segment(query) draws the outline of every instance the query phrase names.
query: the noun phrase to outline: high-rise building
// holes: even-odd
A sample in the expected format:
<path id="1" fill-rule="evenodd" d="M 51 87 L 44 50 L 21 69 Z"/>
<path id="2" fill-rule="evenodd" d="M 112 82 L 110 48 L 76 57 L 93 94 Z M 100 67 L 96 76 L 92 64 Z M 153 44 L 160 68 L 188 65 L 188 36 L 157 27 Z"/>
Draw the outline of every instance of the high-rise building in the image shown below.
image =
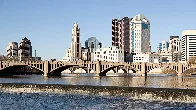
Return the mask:
<path id="1" fill-rule="evenodd" d="M 16 42 L 9 42 L 8 46 L 7 47 L 7 55 L 5 56 L 10 57 L 17 57 L 18 55 L 18 43 Z"/>
<path id="2" fill-rule="evenodd" d="M 97 40 L 96 37 L 92 37 L 88 38 L 85 42 L 85 48 L 88 48 L 90 50 L 87 52 L 93 52 L 97 50 L 98 48 L 102 48 L 102 43 Z"/>
<path id="3" fill-rule="evenodd" d="M 186 30 L 182 32 L 182 61 L 188 61 L 189 57 L 194 56 L 196 56 L 196 30 Z"/>
<path id="4" fill-rule="evenodd" d="M 130 22 L 130 51 L 137 54 L 144 53 L 146 53 L 151 52 L 150 39 L 150 23 L 148 19 L 143 15 L 141 14 L 139 14 L 135 16 L 134 17 Z"/>
<path id="5" fill-rule="evenodd" d="M 124 17 L 120 20 L 116 19 L 112 19 L 112 46 L 117 46 L 115 47 L 120 48 L 124 50 L 125 51 L 130 52 L 130 29 L 129 24 L 131 23 L 129 23 L 132 18 Z"/>
<path id="6" fill-rule="evenodd" d="M 20 58 L 23 57 L 32 57 L 32 50 L 31 41 L 29 40 L 25 37 L 24 40 L 23 38 L 19 45 L 18 55 Z"/>
<path id="7" fill-rule="evenodd" d="M 74 27 L 72 29 L 72 37 L 71 48 L 68 48 L 66 51 L 66 55 L 67 56 L 63 57 L 62 61 L 78 61 L 82 59 L 81 42 L 80 44 L 80 27 L 79 29 L 78 25 L 76 21 L 74 24 Z"/>
<path id="8" fill-rule="evenodd" d="M 166 51 L 168 51 L 169 43 L 166 41 L 161 41 L 163 42 L 159 43 L 158 52 L 159 53 Z"/>
<path id="9" fill-rule="evenodd" d="M 72 40 L 71 47 L 72 57 L 76 58 L 81 59 L 81 50 L 80 35 L 80 28 L 79 28 L 77 23 L 78 22 L 74 23 L 74 27 L 72 29 Z"/>
<path id="10" fill-rule="evenodd" d="M 181 52 L 182 48 L 181 41 L 179 38 L 179 36 L 170 36 L 169 45 L 168 51 L 173 52 Z"/>

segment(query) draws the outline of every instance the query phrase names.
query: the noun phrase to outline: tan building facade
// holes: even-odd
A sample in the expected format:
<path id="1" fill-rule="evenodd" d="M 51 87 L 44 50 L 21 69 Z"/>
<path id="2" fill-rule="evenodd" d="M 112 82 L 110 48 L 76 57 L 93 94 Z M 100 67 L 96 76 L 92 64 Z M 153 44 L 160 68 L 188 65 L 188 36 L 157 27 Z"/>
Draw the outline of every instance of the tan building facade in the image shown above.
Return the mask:
<path id="1" fill-rule="evenodd" d="M 78 22 L 74 23 L 74 27 L 72 29 L 72 37 L 71 50 L 72 56 L 70 56 L 76 58 L 80 59 L 81 57 L 81 50 L 80 35 L 80 28 L 79 28 L 77 23 Z"/>
<path id="2" fill-rule="evenodd" d="M 81 61 L 82 57 L 81 45 L 80 40 L 80 29 L 77 23 L 78 22 L 74 23 L 74 27 L 72 29 L 72 35 L 71 48 L 68 48 L 66 51 L 66 55 L 67 56 L 63 57 L 62 61 Z"/>

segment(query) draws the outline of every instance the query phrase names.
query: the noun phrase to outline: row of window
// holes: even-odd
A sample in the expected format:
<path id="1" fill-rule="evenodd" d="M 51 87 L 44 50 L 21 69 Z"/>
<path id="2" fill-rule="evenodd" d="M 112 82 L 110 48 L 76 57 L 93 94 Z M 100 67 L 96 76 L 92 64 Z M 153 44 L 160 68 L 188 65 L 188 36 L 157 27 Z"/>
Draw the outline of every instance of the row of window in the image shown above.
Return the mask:
<path id="1" fill-rule="evenodd" d="M 102 58 L 106 58 L 107 60 L 107 56 L 109 59 L 110 57 L 113 58 L 114 57 L 114 53 L 113 56 L 108 56 L 96 55 L 97 57 Z M 117 58 L 117 55 L 116 56 Z"/>
<path id="2" fill-rule="evenodd" d="M 118 53 L 118 51 L 109 51 L 109 53 L 113 53 L 111 52 L 115 53 Z M 95 54 L 100 54 L 102 52 L 95 52 Z M 105 55 L 107 51 L 105 51 L 104 53 Z M 119 51 L 119 53 L 122 53 L 122 51 Z M 101 48 L 100 51 L 102 51 Z"/>
<path id="3" fill-rule="evenodd" d="M 145 60 L 143 59 L 135 59 L 134 57 L 134 60 Z M 158 60 L 160 61 L 162 59 L 159 58 Z M 146 59 L 147 61 L 149 60 L 147 59 Z M 152 62 L 152 59 L 151 60 Z"/>
<path id="4" fill-rule="evenodd" d="M 109 58 L 106 57 L 102 60 L 106 59 L 107 60 L 125 60 L 122 58 L 117 58 L 107 57 Z M 99 58 L 95 58 L 95 60 L 101 60 Z"/>
<path id="5" fill-rule="evenodd" d="M 143 58 L 143 59 L 146 58 L 150 58 L 148 57 L 133 57 L 136 58 L 140 58 L 138 59 Z M 157 58 L 155 57 L 149 57 L 152 59 L 153 58 Z M 162 57 L 157 57 L 160 58 Z"/>

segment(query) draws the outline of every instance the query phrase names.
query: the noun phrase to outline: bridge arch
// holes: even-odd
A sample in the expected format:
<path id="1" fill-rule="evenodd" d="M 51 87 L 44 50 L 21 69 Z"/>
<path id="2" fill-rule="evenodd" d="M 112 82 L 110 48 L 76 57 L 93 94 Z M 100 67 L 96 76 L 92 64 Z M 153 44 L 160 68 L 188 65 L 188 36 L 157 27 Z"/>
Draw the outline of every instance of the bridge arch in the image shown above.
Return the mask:
<path id="1" fill-rule="evenodd" d="M 14 75 L 15 72 L 20 69 L 26 67 L 30 67 L 37 70 L 41 73 L 44 74 L 44 71 L 39 68 L 36 67 L 31 65 L 11 65 L 13 66 L 9 66 L 4 68 L 0 70 L 0 76 L 3 75 L 4 76 L 9 75 L 7 76 Z M 25 73 L 25 72 L 24 71 L 24 73 Z"/>
<path id="2" fill-rule="evenodd" d="M 195 75 L 196 71 L 196 67 L 191 68 L 187 69 L 182 73 L 182 76 L 188 76 Z"/>
<path id="3" fill-rule="evenodd" d="M 48 73 L 49 74 L 52 76 L 61 76 L 61 74 L 64 70 L 71 69 L 71 67 L 75 68 L 79 69 L 77 68 L 81 68 L 85 70 L 87 74 L 88 70 L 87 71 L 88 67 L 76 65 L 64 65 L 66 66 L 61 66 L 53 70 Z M 73 72 L 76 70 L 69 70 Z M 89 70 L 91 70 L 90 68 Z"/>
<path id="4" fill-rule="evenodd" d="M 88 73 L 87 67 L 83 67 L 77 66 L 79 67 L 75 67 L 76 69 L 72 72 L 77 73 L 83 73 L 85 70 L 85 73 Z M 80 72 L 77 72 L 78 71 Z"/>
<path id="5" fill-rule="evenodd" d="M 130 70 L 134 73 L 137 73 L 138 71 L 138 70 L 133 68 L 129 68 L 128 70 L 128 74 Z"/>
<path id="6" fill-rule="evenodd" d="M 110 67 L 106 69 L 99 73 L 99 76 L 106 76 L 107 72 L 113 69 L 114 71 L 114 67 L 115 68 L 120 66 L 118 66 L 114 66 Z M 132 68 L 129 68 L 129 70 L 131 70 L 135 72 L 136 72 L 136 69 Z M 127 72 L 125 68 L 122 68 L 123 70 Z M 119 65 L 121 66 L 123 65 Z"/>
<path id="7" fill-rule="evenodd" d="M 149 73 L 147 74 L 152 73 L 153 73 L 153 70 L 160 69 L 157 74 L 160 74 L 158 73 L 163 74 L 176 74 L 177 76 L 178 72 L 177 71 L 169 66 L 163 66 L 163 67 L 160 65 L 153 65 L 155 66 L 150 66 L 150 69 L 147 69 L 146 73 Z M 148 68 L 147 66 L 146 68 Z"/>
<path id="8" fill-rule="evenodd" d="M 118 67 L 117 73 L 118 71 L 118 74 L 121 69 L 124 73 L 128 73 L 128 72 L 125 68 L 121 67 Z"/>
<path id="9" fill-rule="evenodd" d="M 106 72 L 109 73 L 112 71 L 113 73 L 117 73 L 118 72 L 114 69 L 116 68 L 112 68 Z"/>
<path id="10" fill-rule="evenodd" d="M 175 69 L 168 67 L 164 67 L 160 68 L 162 69 L 162 74 L 173 74 L 178 75 L 178 73 Z"/>

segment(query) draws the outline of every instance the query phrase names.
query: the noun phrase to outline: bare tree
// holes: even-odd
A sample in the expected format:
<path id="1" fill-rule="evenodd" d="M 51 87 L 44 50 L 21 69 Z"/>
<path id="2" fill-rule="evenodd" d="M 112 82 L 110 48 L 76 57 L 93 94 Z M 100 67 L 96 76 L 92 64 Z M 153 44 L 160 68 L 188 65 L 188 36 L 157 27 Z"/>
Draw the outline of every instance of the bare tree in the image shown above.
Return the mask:
<path id="1" fill-rule="evenodd" d="M 195 66 L 194 65 L 196 64 L 196 56 L 193 56 L 189 57 L 189 59 L 187 63 L 189 64 L 191 68 Z M 193 69 L 193 75 L 194 73 L 194 68 Z"/>
<path id="2" fill-rule="evenodd" d="M 177 74 L 176 71 L 169 68 L 163 68 L 161 69 L 163 74 Z"/>

